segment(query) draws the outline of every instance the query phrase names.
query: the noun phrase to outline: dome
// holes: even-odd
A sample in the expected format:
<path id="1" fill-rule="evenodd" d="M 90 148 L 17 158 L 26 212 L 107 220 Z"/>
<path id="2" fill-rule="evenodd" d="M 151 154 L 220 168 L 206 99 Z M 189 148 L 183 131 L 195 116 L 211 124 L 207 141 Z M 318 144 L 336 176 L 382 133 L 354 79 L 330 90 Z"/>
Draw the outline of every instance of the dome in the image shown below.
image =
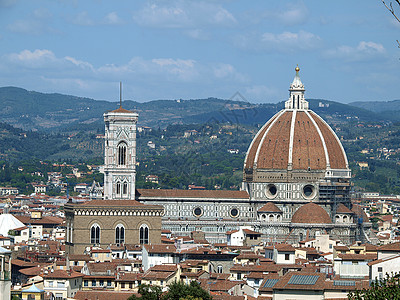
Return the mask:
<path id="1" fill-rule="evenodd" d="M 332 223 L 331 219 L 326 211 L 320 206 L 314 203 L 310 202 L 300 207 L 294 214 L 292 218 L 291 223 L 301 223 L 322 224 L 328 224 Z"/>
<path id="2" fill-rule="evenodd" d="M 323 172 L 333 169 L 340 170 L 338 174 L 344 174 L 343 177 L 350 177 L 347 158 L 343 147 L 340 141 L 330 126 L 318 115 L 314 112 L 308 109 L 308 103 L 304 98 L 304 88 L 296 71 L 295 81 L 290 85 L 290 98 L 285 104 L 285 108 L 273 116 L 258 132 L 250 145 L 245 158 L 244 167 L 245 174 L 253 174 L 257 170 L 261 170 L 264 172 L 270 170 L 286 170 L 319 171 Z M 252 176 L 248 177 L 247 181 L 257 181 L 257 176 Z"/>
<path id="3" fill-rule="evenodd" d="M 259 209 L 258 212 L 277 212 L 282 213 L 282 212 L 275 204 L 271 202 L 267 202 L 264 206 Z"/>
<path id="4" fill-rule="evenodd" d="M 352 211 L 348 208 L 342 203 L 341 203 L 337 206 L 336 213 L 339 214 L 353 214 L 353 211 Z"/>
<path id="5" fill-rule="evenodd" d="M 363 220 L 363 222 L 369 222 L 369 219 L 365 212 L 361 206 L 355 204 L 352 208 L 352 212 L 354 212 L 357 216 L 358 218 L 362 218 Z"/>

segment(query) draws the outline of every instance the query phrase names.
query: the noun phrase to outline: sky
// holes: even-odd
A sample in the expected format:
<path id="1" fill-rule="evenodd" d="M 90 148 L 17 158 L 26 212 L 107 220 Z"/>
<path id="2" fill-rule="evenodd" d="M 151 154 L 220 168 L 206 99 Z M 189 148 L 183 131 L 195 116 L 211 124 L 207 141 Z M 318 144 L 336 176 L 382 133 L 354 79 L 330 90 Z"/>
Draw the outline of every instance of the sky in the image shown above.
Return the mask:
<path id="1" fill-rule="evenodd" d="M 213 97 L 238 100 L 239 93 L 245 101 L 257 103 L 274 103 L 288 99 L 288 88 L 295 74 L 296 64 L 300 66 L 300 75 L 306 89 L 306 98 L 326 99 L 346 103 L 357 101 L 386 101 L 400 99 L 399 90 L 400 51 L 395 40 L 400 39 L 400 25 L 379 0 L 350 1 L 346 0 L 328 1 L 313 0 L 305 1 L 269 1 L 165 0 L 145 1 L 117 0 L 113 1 L 87 0 L 0 0 L 0 86 L 14 86 L 45 93 L 59 93 L 110 101 L 119 101 L 119 81 L 123 82 L 123 98 L 142 102 L 159 99 L 195 99 Z"/>

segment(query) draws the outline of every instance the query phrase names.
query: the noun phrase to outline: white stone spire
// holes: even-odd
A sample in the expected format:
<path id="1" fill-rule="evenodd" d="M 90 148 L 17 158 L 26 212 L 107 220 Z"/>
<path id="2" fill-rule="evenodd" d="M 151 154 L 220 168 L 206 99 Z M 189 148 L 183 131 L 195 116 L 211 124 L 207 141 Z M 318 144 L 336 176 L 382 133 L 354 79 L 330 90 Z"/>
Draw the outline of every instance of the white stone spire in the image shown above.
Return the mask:
<path id="1" fill-rule="evenodd" d="M 291 83 L 289 91 L 290 93 L 289 99 L 285 102 L 285 109 L 298 109 L 307 110 L 309 109 L 309 105 L 308 101 L 306 101 L 304 97 L 305 89 L 303 83 L 301 82 L 299 74 L 300 68 L 297 66 L 295 69 L 296 73 L 295 77 L 292 83 Z"/>

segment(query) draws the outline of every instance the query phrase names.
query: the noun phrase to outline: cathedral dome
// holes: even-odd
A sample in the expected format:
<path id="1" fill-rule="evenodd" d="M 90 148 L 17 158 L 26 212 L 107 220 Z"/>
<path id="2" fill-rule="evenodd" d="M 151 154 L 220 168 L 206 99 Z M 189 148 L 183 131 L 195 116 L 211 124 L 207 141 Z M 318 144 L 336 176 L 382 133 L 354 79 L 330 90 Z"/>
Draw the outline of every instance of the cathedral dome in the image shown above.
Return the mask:
<path id="1" fill-rule="evenodd" d="M 292 218 L 291 223 L 301 223 L 322 224 L 328 224 L 332 223 L 331 219 L 326 211 L 320 206 L 314 203 L 310 202 L 300 207 L 294 214 Z"/>
<path id="2" fill-rule="evenodd" d="M 347 158 L 343 147 L 340 141 L 330 126 L 318 115 L 308 108 L 308 103 L 304 98 L 304 86 L 301 82 L 298 73 L 299 69 L 296 69 L 296 78 L 290 86 L 290 98 L 285 104 L 285 108 L 272 117 L 258 132 L 250 145 L 246 155 L 244 166 L 245 174 L 252 174 L 259 170 L 267 171 L 270 170 L 278 170 L 325 171 L 333 169 L 344 171 L 349 171 Z M 250 176 L 247 181 L 257 181 L 256 177 Z M 344 172 L 345 176 L 349 177 L 349 173 Z"/>

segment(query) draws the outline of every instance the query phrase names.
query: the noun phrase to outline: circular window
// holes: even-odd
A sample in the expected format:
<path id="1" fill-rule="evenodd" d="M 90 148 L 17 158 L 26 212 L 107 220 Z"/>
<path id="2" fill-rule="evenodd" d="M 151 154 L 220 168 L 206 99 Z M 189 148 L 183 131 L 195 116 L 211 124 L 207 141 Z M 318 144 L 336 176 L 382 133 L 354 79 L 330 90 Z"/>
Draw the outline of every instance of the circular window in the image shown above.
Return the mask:
<path id="1" fill-rule="evenodd" d="M 314 186 L 310 185 L 307 185 L 303 187 L 303 193 L 306 198 L 311 198 L 313 196 L 314 192 Z"/>
<path id="2" fill-rule="evenodd" d="M 266 193 L 268 198 L 274 198 L 277 194 L 277 188 L 274 184 L 270 184 L 267 186 Z"/>
<path id="3" fill-rule="evenodd" d="M 199 217 L 203 214 L 203 211 L 201 207 L 196 207 L 193 211 L 194 216 Z"/>
<path id="4" fill-rule="evenodd" d="M 230 213 L 231 217 L 235 217 L 234 218 L 238 217 L 239 213 L 239 210 L 236 208 L 232 208 L 230 211 Z"/>

